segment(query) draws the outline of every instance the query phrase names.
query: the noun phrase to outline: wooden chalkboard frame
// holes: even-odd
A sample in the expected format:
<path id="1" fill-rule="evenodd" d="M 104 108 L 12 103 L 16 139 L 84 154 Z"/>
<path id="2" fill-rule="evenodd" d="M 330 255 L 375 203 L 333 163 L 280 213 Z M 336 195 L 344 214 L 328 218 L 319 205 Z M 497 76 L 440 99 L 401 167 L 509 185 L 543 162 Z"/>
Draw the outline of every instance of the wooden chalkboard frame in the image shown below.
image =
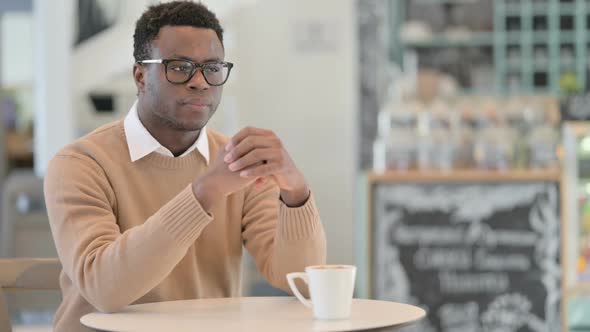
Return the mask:
<path id="1" fill-rule="evenodd" d="M 375 185 L 386 183 L 425 184 L 434 183 L 491 183 L 530 182 L 555 182 L 559 189 L 559 215 L 561 232 L 560 233 L 560 256 L 562 277 L 569 258 L 564 252 L 564 242 L 567 235 L 564 231 L 564 206 L 566 192 L 562 183 L 563 173 L 558 169 L 548 169 L 546 170 L 521 170 L 499 171 L 469 170 L 456 170 L 449 172 L 428 172 L 414 171 L 400 172 L 390 171 L 383 173 L 368 172 L 365 177 L 367 202 L 364 208 L 368 223 L 365 229 L 366 241 L 361 259 L 368 259 L 368 266 L 366 266 L 365 295 L 371 298 L 375 298 L 374 289 L 374 271 L 375 267 L 374 242 L 373 236 L 375 227 L 373 194 Z M 563 313 L 560 317 L 563 331 L 567 331 Z M 560 284 L 562 296 L 565 289 L 564 278 L 561 278 Z M 561 301 L 560 311 L 565 314 L 564 301 Z"/>

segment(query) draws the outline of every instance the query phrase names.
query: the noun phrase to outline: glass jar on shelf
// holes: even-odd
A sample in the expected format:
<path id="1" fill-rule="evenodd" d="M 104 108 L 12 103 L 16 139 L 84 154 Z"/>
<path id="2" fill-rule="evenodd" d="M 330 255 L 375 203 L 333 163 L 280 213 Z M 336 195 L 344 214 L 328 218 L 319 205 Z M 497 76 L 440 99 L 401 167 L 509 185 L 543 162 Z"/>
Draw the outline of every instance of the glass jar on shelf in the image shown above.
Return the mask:
<path id="1" fill-rule="evenodd" d="M 415 162 L 415 148 L 416 148 L 414 131 L 415 121 L 415 115 L 406 109 L 402 108 L 395 111 L 381 111 L 378 117 L 378 136 L 373 146 L 373 152 L 374 158 L 373 167 L 376 172 L 383 172 L 387 170 L 395 170 L 402 171 L 407 170 L 413 166 Z"/>
<path id="2" fill-rule="evenodd" d="M 503 127 L 488 127 L 478 132 L 474 148 L 474 158 L 478 168 L 489 170 L 507 170 L 512 168 L 514 159 L 514 135 L 513 130 L 505 126 Z"/>
<path id="3" fill-rule="evenodd" d="M 479 116 L 477 123 L 477 130 L 475 138 L 473 154 L 475 163 L 478 169 L 493 170 L 507 170 L 514 167 L 515 147 L 515 143 L 517 140 L 518 134 L 514 128 L 510 127 L 500 113 L 494 108 L 489 110 L 484 110 Z"/>
<path id="4" fill-rule="evenodd" d="M 458 148 L 461 141 L 460 133 L 461 121 L 459 114 L 448 104 L 441 101 L 438 101 L 431 106 L 430 129 L 429 135 L 432 146 L 430 159 L 432 164 L 432 168 L 441 171 L 449 171 L 456 166 Z"/>
<path id="5" fill-rule="evenodd" d="M 433 121 L 431 112 L 427 111 L 422 111 L 417 114 L 416 131 L 415 129 L 416 137 L 416 160 L 418 169 L 423 170 L 428 170 L 433 168 L 433 164 L 432 157 L 435 149 L 432 139 L 432 123 Z"/>
<path id="6" fill-rule="evenodd" d="M 529 161 L 529 168 L 554 168 L 558 166 L 558 162 L 557 151 L 559 139 L 559 135 L 556 129 L 550 125 L 542 125 L 532 129 L 527 138 Z"/>

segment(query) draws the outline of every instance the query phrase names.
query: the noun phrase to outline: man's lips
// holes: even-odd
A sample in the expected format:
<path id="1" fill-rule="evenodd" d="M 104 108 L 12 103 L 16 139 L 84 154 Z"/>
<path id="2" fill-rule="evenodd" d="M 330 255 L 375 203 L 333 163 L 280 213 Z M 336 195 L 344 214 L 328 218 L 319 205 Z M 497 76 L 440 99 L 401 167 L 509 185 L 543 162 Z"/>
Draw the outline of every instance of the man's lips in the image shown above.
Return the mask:
<path id="1" fill-rule="evenodd" d="M 196 101 L 185 101 L 181 104 L 192 106 L 196 106 L 200 107 L 209 106 L 210 104 L 210 103 L 203 101 L 198 101 L 194 100 Z"/>
<path id="2" fill-rule="evenodd" d="M 184 106 L 195 109 L 199 110 L 203 110 L 209 107 L 210 107 L 211 104 L 205 101 L 199 100 L 190 100 L 186 101 L 183 101 L 181 104 Z"/>

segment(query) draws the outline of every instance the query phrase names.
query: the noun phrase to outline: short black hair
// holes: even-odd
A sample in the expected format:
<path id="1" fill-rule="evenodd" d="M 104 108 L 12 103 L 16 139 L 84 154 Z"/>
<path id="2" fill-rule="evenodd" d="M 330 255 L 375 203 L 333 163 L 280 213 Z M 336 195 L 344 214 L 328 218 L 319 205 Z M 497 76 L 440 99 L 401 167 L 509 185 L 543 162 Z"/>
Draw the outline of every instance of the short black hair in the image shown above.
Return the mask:
<path id="1" fill-rule="evenodd" d="M 135 61 L 145 60 L 150 57 L 150 50 L 151 42 L 155 40 L 161 28 L 165 26 L 190 26 L 198 28 L 202 28 L 211 29 L 215 31 L 223 46 L 223 30 L 215 14 L 208 9 L 204 4 L 187 1 L 172 1 L 151 6 L 143 13 L 136 23 L 134 35 L 134 54 Z"/>

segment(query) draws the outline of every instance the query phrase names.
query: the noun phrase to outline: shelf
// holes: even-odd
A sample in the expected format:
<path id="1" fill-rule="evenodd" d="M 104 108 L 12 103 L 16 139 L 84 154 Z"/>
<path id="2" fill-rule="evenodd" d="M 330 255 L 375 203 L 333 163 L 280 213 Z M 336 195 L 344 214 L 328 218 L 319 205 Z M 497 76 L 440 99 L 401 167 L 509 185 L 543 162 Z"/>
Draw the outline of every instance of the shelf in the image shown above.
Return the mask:
<path id="1" fill-rule="evenodd" d="M 12 83 L 8 84 L 4 83 L 0 84 L 0 91 L 24 90 L 33 90 L 34 88 L 34 83 L 32 82 L 22 82 L 20 83 Z"/>
<path id="2" fill-rule="evenodd" d="M 575 4 L 559 4 L 558 9 L 559 7 L 559 15 L 575 15 L 576 13 L 576 8 Z"/>
<path id="3" fill-rule="evenodd" d="M 521 16 L 523 13 L 523 8 L 522 4 L 507 4 L 505 7 L 505 16 Z M 545 3 L 546 4 L 533 4 L 531 8 L 531 13 L 534 15 L 544 15 L 549 13 L 549 5 Z M 571 13 L 573 9 L 569 8 L 567 9 L 567 13 Z"/>
<path id="4" fill-rule="evenodd" d="M 469 169 L 463 170 L 455 170 L 448 172 L 424 171 L 426 172 L 412 170 L 410 171 L 388 171 L 384 173 L 368 172 L 368 179 L 371 183 L 380 182 L 408 182 L 457 181 L 494 182 L 516 182 L 539 181 L 560 181 L 561 177 L 561 171 L 557 169 L 537 170 L 529 169 L 501 171 L 489 171 Z"/>
<path id="5" fill-rule="evenodd" d="M 407 42 L 403 45 L 412 48 L 427 48 L 436 52 L 437 48 L 479 47 L 487 51 L 491 48 L 494 67 L 494 89 L 501 93 L 509 93 L 511 88 L 507 87 L 508 75 L 519 76 L 523 91 L 540 91 L 558 95 L 560 74 L 564 72 L 573 72 L 585 89 L 590 88 L 590 77 L 582 63 L 587 63 L 590 55 L 590 0 L 574 0 L 563 2 L 559 0 L 504 0 L 502 1 L 492 1 L 493 31 L 474 31 L 460 39 L 449 38 L 443 30 L 433 31 L 434 37 L 428 40 Z M 394 0 L 393 3 L 403 3 L 407 4 L 417 2 L 434 4 L 457 3 L 456 1 L 434 0 Z M 568 64 L 561 64 L 562 60 L 571 60 Z M 522 61 L 510 63 L 510 59 Z M 454 22 L 461 27 L 463 23 Z M 430 57 L 436 57 L 434 52 Z"/>
<path id="6" fill-rule="evenodd" d="M 532 63 L 530 68 L 533 72 L 537 73 L 546 72 L 544 73 L 549 73 L 549 61 L 545 62 L 547 63 Z M 524 62 L 523 62 L 516 64 L 506 63 L 506 68 L 508 73 L 520 73 L 525 65 Z M 562 68 L 572 68 L 575 66 L 571 65 L 569 66 L 565 66 Z"/>
<path id="7" fill-rule="evenodd" d="M 464 96 L 481 96 L 483 95 L 488 96 L 492 96 L 496 95 L 496 92 L 494 91 L 494 87 L 489 87 L 488 89 L 478 88 L 463 88 L 459 91 L 459 95 Z"/>
<path id="8" fill-rule="evenodd" d="M 565 296 L 570 296 L 582 294 L 586 294 L 590 293 L 590 282 L 580 281 L 576 281 L 575 284 L 570 286 L 565 289 Z"/>
<path id="9" fill-rule="evenodd" d="M 18 221 L 15 225 L 20 228 L 47 228 L 48 224 L 48 218 L 46 213 L 32 213 L 27 215 L 18 215 Z"/>
<path id="10" fill-rule="evenodd" d="M 549 8 L 548 4 L 533 4 L 532 11 L 533 14 L 535 15 L 539 15 L 548 14 Z"/>
<path id="11" fill-rule="evenodd" d="M 507 32 L 506 35 L 507 35 L 506 40 L 508 44 L 521 44 L 523 39 L 522 32 Z"/>
<path id="12" fill-rule="evenodd" d="M 548 31 L 527 31 L 527 34 L 532 34 L 532 42 L 535 44 L 550 44 Z M 506 40 L 508 44 L 522 44 L 523 40 L 527 38 L 527 37 L 524 31 L 515 31 L 511 32 L 506 32 L 507 37 Z M 564 31 L 560 32 L 558 36 L 560 44 L 572 44 L 576 42 L 576 34 L 572 31 Z M 590 30 L 587 35 L 590 36 Z"/>
<path id="13" fill-rule="evenodd" d="M 575 32 L 571 31 L 563 31 L 559 33 L 559 41 L 560 45 L 567 44 L 571 44 L 575 43 L 576 39 L 576 35 Z"/>
<path id="14" fill-rule="evenodd" d="M 534 72 L 549 72 L 549 61 L 545 62 L 547 63 L 533 63 L 533 65 L 532 67 Z"/>
<path id="15" fill-rule="evenodd" d="M 549 43 L 548 38 L 549 40 L 548 36 L 549 32 L 547 31 L 535 30 L 533 33 L 533 38 L 532 36 L 533 43 L 537 44 L 547 44 Z"/>
<path id="16" fill-rule="evenodd" d="M 531 94 L 547 94 L 551 92 L 550 87 L 546 86 L 548 87 L 534 87 L 531 92 L 533 93 Z"/>
<path id="17" fill-rule="evenodd" d="M 505 7 L 505 12 L 506 16 L 520 16 L 522 12 L 522 5 L 520 4 L 506 4 Z"/>
<path id="18" fill-rule="evenodd" d="M 568 64 L 564 63 L 559 63 L 561 71 L 562 70 L 570 70 L 575 72 L 576 70 L 576 64 L 577 63 L 573 62 Z"/>
<path id="19" fill-rule="evenodd" d="M 473 0 L 413 0 L 417 3 L 422 4 L 469 4 L 473 3 Z"/>
<path id="20" fill-rule="evenodd" d="M 507 73 L 521 73 L 523 67 L 523 63 L 522 62 L 517 64 L 516 63 L 514 64 L 507 63 L 506 65 Z"/>
<path id="21" fill-rule="evenodd" d="M 406 41 L 402 41 L 406 47 L 424 48 L 431 47 L 454 47 L 477 46 L 492 46 L 494 42 L 494 35 L 490 32 L 476 32 L 465 38 L 450 38 L 443 34 L 435 35 L 431 38 L 427 40 Z"/>

